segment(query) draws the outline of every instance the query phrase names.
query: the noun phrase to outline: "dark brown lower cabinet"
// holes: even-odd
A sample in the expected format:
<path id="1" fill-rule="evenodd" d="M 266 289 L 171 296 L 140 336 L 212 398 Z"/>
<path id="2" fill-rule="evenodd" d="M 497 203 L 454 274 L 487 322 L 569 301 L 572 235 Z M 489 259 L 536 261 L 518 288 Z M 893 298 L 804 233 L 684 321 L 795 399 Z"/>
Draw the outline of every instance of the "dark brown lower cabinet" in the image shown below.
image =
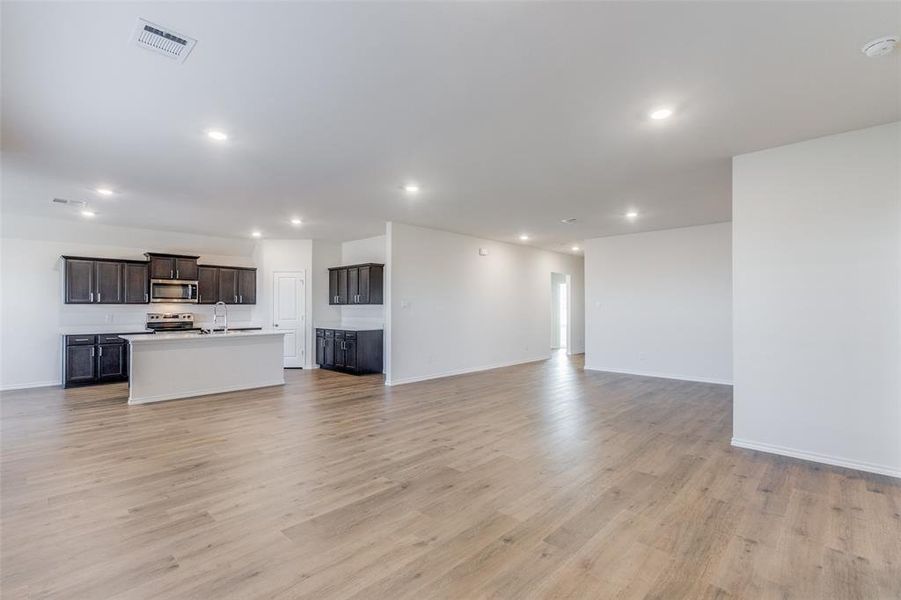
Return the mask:
<path id="1" fill-rule="evenodd" d="M 383 330 L 354 331 L 316 328 L 316 361 L 320 368 L 334 370 L 354 374 L 381 373 L 383 369 Z"/>
<path id="2" fill-rule="evenodd" d="M 68 335 L 63 337 L 63 361 L 64 387 L 70 387 L 128 380 L 128 343 L 117 336 L 124 334 L 92 334 Z"/>
<path id="3" fill-rule="evenodd" d="M 95 379 L 95 347 L 92 343 L 91 345 L 85 345 L 67 346 L 65 349 L 64 366 L 65 380 L 65 387 L 69 387 L 73 385 L 89 383 L 93 383 Z"/>

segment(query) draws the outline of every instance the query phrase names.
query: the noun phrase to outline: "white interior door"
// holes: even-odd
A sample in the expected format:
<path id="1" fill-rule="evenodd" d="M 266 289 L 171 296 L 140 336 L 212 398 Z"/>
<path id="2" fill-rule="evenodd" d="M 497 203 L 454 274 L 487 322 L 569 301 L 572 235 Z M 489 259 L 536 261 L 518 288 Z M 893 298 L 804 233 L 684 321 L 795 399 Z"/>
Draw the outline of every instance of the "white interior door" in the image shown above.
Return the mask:
<path id="1" fill-rule="evenodd" d="M 304 365 L 305 297 L 305 277 L 303 272 L 274 272 L 273 277 L 273 327 L 285 332 L 284 341 L 284 368 L 298 368 Z"/>

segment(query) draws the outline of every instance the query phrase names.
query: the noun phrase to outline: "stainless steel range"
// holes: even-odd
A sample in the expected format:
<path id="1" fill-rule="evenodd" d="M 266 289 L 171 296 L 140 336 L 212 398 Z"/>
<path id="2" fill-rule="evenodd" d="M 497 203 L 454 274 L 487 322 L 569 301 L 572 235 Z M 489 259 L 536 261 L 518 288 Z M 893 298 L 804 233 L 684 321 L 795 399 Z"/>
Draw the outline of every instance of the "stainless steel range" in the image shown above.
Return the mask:
<path id="1" fill-rule="evenodd" d="M 194 326 L 194 315 L 191 313 L 147 313 L 146 328 L 155 332 L 182 331 L 195 331 L 200 328 Z"/>

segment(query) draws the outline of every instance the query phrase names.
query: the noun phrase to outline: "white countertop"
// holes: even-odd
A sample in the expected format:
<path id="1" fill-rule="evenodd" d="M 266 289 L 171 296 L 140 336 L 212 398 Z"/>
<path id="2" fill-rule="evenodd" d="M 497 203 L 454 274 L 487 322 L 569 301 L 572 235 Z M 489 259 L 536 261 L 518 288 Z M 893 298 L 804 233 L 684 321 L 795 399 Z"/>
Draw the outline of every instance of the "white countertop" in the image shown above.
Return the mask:
<path id="1" fill-rule="evenodd" d="M 251 330 L 249 331 L 229 331 L 227 334 L 223 333 L 206 334 L 202 335 L 198 332 L 189 332 L 181 333 L 179 332 L 157 333 L 153 335 L 121 335 L 120 337 L 132 343 L 147 343 L 166 342 L 182 340 L 209 341 L 242 337 L 285 335 L 286 331 L 272 330 Z"/>
<path id="2" fill-rule="evenodd" d="M 324 322 L 315 324 L 315 329 L 328 329 L 348 331 L 368 331 L 383 330 L 383 326 L 379 323 L 375 324 L 366 324 L 354 323 L 356 324 L 348 323 Z"/>

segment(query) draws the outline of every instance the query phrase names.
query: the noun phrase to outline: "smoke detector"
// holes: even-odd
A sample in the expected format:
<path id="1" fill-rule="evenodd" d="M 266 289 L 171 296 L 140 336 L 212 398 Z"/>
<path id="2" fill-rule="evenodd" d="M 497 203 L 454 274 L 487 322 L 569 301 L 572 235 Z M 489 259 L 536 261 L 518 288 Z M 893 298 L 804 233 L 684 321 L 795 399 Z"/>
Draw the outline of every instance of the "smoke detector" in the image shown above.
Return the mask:
<path id="1" fill-rule="evenodd" d="M 872 40 L 863 46 L 861 50 L 867 57 L 874 57 L 883 56 L 891 53 L 895 48 L 898 42 L 898 35 L 891 35 L 882 37 Z"/>
<path id="2" fill-rule="evenodd" d="M 165 56 L 179 63 L 183 63 L 196 43 L 195 39 L 188 37 L 173 30 L 150 22 L 144 19 L 139 18 L 136 25 L 132 38 L 133 43 L 140 47 Z"/>

